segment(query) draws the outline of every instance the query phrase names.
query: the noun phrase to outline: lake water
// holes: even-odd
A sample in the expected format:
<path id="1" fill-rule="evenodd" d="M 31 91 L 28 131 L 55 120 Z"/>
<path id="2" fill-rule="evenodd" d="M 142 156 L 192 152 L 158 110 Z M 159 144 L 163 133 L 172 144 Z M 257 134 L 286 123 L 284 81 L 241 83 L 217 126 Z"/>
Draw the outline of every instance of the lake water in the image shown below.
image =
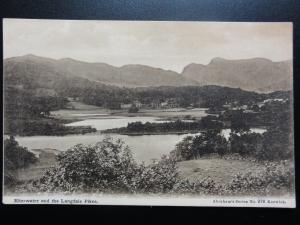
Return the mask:
<path id="1" fill-rule="evenodd" d="M 168 134 L 166 135 L 154 135 L 132 136 L 114 134 L 109 135 L 114 139 L 121 138 L 129 146 L 136 160 L 140 161 L 151 162 L 151 159 L 159 159 L 163 154 L 167 154 L 174 149 L 175 145 L 183 139 L 183 138 L 189 134 L 179 135 Z M 106 136 L 101 134 L 87 134 L 83 135 L 53 136 L 43 136 L 21 137 L 16 138 L 20 145 L 28 147 L 29 149 L 33 149 L 50 148 L 59 150 L 64 151 L 77 144 L 80 143 L 87 145 L 90 144 L 94 144 L 102 140 Z"/>
<path id="2" fill-rule="evenodd" d="M 120 138 L 129 146 L 136 160 L 140 162 L 144 161 L 145 163 L 149 163 L 153 159 L 159 159 L 164 154 L 169 154 L 175 147 L 175 145 L 188 135 L 197 135 L 195 134 L 181 134 L 151 135 L 131 136 L 115 134 L 110 134 L 111 137 L 115 139 Z M 96 143 L 102 140 L 105 136 L 104 134 L 96 133 L 90 133 L 92 134 L 78 135 L 56 136 L 42 136 L 20 137 L 15 137 L 21 146 L 26 146 L 29 150 L 36 149 L 40 149 L 49 148 L 64 151 L 77 144 L 81 143 L 87 145 Z M 98 130 L 102 130 L 122 127 L 127 126 L 128 123 L 133 122 L 140 121 L 144 123 L 147 122 L 158 122 L 156 123 L 166 122 L 166 120 L 161 120 L 157 117 L 133 117 L 107 116 L 102 115 L 95 119 L 87 119 L 82 121 L 66 124 L 69 126 L 83 126 L 90 125 Z M 227 139 L 230 133 L 230 129 L 223 129 L 222 133 Z M 254 128 L 253 132 L 263 133 L 266 130 Z"/>
<path id="3" fill-rule="evenodd" d="M 135 117 L 115 116 L 104 116 L 102 117 L 97 117 L 97 119 L 88 119 L 80 121 L 67 124 L 67 126 L 92 126 L 92 127 L 97 129 L 98 130 L 103 130 L 117 128 L 125 127 L 126 126 L 130 123 L 139 121 L 143 123 L 150 122 L 160 123 L 167 122 L 167 120 L 158 120 L 161 118 L 155 117 Z"/>

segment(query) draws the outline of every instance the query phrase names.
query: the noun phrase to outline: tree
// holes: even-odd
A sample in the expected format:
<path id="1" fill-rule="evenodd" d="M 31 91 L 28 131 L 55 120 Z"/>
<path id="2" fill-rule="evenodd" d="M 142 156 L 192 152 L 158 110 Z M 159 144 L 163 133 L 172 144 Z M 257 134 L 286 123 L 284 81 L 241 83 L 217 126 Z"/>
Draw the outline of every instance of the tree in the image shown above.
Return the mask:
<path id="1" fill-rule="evenodd" d="M 205 132 L 201 132 L 201 134 L 196 136 L 193 141 L 192 148 L 193 153 L 194 151 L 194 157 L 197 158 L 202 156 L 206 154 L 208 154 L 215 153 L 224 155 L 227 149 L 227 143 L 226 139 L 222 136 L 220 135 L 219 130 L 208 130 Z"/>
<path id="2" fill-rule="evenodd" d="M 262 159 L 268 159 L 279 160 L 288 159 L 293 157 L 293 133 L 291 132 L 284 131 L 284 129 L 277 129 L 273 127 L 269 130 L 263 135 L 263 152 L 259 152 L 258 157 Z"/>
<path id="3" fill-rule="evenodd" d="M 31 152 L 29 152 L 27 148 L 20 146 L 13 136 L 9 136 L 11 138 L 4 140 L 4 157 L 5 161 L 6 169 L 11 170 L 13 170 L 21 168 L 25 168 L 34 163 L 37 162 L 37 157 Z"/>
<path id="4" fill-rule="evenodd" d="M 201 132 L 201 134 L 194 137 L 190 136 L 185 137 L 182 141 L 177 144 L 175 149 L 172 153 L 172 154 L 178 161 L 196 159 L 203 156 L 203 155 L 215 153 L 217 154 L 224 155 L 228 150 L 228 145 L 227 141 L 224 137 L 220 135 L 220 131 L 218 130 L 208 130 L 204 132 Z"/>
<path id="5" fill-rule="evenodd" d="M 230 145 L 230 151 L 233 153 L 237 153 L 241 155 L 242 156 L 254 156 L 258 155 L 258 153 L 262 151 L 262 135 L 257 133 L 247 132 L 239 132 L 241 133 L 232 132 L 229 139 Z"/>
<path id="6" fill-rule="evenodd" d="M 15 171 L 20 168 L 25 168 L 32 164 L 36 163 L 38 159 L 37 158 L 33 153 L 29 152 L 27 148 L 20 146 L 13 136 L 10 136 L 10 138 L 4 140 L 4 173 L 5 177 L 4 181 L 5 185 L 10 185 L 14 183 L 17 179 L 15 176 Z"/>
<path id="7" fill-rule="evenodd" d="M 231 128 L 232 132 L 236 132 L 237 133 L 243 131 L 249 131 L 250 129 L 250 128 L 247 123 L 245 116 L 245 112 L 244 114 L 242 110 L 238 110 L 236 111 L 232 111 L 231 114 Z"/>
<path id="8" fill-rule="evenodd" d="M 132 105 L 128 110 L 129 113 L 137 113 L 139 110 L 138 106 L 137 108 L 136 105 Z"/>
<path id="9" fill-rule="evenodd" d="M 175 149 L 173 153 L 177 161 L 188 160 L 192 159 L 193 157 L 193 153 L 191 148 L 193 141 L 193 137 L 191 136 L 186 136 L 181 142 L 177 143 Z"/>

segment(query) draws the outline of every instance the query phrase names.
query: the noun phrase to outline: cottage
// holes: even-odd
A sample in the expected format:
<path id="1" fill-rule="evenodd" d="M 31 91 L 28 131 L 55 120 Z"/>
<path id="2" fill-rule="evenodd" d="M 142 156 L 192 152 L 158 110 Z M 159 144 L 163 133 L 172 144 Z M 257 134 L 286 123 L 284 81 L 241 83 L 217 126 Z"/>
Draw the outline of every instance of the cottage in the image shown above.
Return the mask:
<path id="1" fill-rule="evenodd" d="M 142 107 L 142 103 L 139 101 L 133 101 L 133 103 L 137 108 L 141 108 Z"/>
<path id="2" fill-rule="evenodd" d="M 132 104 L 131 103 L 127 104 L 125 104 L 121 103 L 121 109 L 128 109 L 132 107 Z"/>

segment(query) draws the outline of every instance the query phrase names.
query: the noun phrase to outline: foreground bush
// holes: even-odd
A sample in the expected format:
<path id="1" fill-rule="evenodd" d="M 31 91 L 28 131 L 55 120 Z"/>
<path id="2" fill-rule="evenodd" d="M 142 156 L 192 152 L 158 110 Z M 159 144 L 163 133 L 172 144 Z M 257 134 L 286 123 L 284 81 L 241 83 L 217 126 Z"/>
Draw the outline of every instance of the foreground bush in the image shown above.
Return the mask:
<path id="1" fill-rule="evenodd" d="M 224 187 L 224 194 L 237 194 L 241 195 L 245 194 L 254 193 L 261 195 L 280 194 L 280 192 L 291 193 L 294 189 L 294 170 L 291 162 L 283 161 L 279 163 L 268 163 L 264 170 L 260 171 L 260 173 L 256 174 L 252 173 L 252 172 L 244 174 L 237 174 L 231 182 Z"/>
<path id="2" fill-rule="evenodd" d="M 91 192 L 95 193 L 99 192 L 114 193 L 148 193 L 167 192 L 171 190 L 178 179 L 178 175 L 175 161 L 165 156 L 159 161 L 146 166 L 143 164 L 136 164 L 128 147 L 119 139 L 115 141 L 112 138 L 108 137 L 92 146 L 77 145 L 65 152 L 58 155 L 58 166 L 48 170 L 42 178 L 29 184 L 25 189 L 35 192 L 65 192 L 69 193 L 76 192 Z"/>
<path id="3" fill-rule="evenodd" d="M 210 195 L 216 195 L 221 194 L 222 188 L 214 182 L 214 180 L 210 178 L 205 178 L 207 179 L 199 180 L 192 182 L 188 180 L 183 180 L 175 184 L 172 190 L 173 193 L 180 194 L 185 194 Z"/>

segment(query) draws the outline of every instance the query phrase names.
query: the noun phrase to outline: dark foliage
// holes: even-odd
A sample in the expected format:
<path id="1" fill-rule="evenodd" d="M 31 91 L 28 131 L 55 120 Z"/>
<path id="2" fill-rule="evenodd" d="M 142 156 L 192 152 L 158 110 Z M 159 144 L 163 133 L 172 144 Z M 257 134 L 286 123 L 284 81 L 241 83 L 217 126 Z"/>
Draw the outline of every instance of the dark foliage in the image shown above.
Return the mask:
<path id="1" fill-rule="evenodd" d="M 274 102 L 267 103 L 267 107 L 262 108 L 260 113 L 257 118 L 260 120 L 265 119 L 264 123 L 268 124 L 266 133 L 260 134 L 251 132 L 249 128 L 249 121 L 241 110 L 234 112 L 230 111 L 217 118 L 223 121 L 229 120 L 230 124 L 231 132 L 229 140 L 223 138 L 219 135 L 218 131 L 214 132 L 210 130 L 204 131 L 201 134 L 194 137 L 187 137 L 181 142 L 177 144 L 175 151 L 178 160 L 186 160 L 195 159 L 205 154 L 217 153 L 217 154 L 222 155 L 229 153 L 237 153 L 243 157 L 253 157 L 259 160 L 280 160 L 291 159 L 293 156 L 293 139 L 292 116 L 289 110 L 290 109 L 290 105 L 289 101 L 283 102 Z"/>
<path id="2" fill-rule="evenodd" d="M 5 122 L 5 133 L 12 135 L 30 136 L 39 135 L 59 136 L 71 134 L 82 134 L 96 132 L 96 129 L 89 126 L 80 126 L 76 127 L 68 126 L 63 125 L 60 121 L 50 118 L 41 118 L 39 119 L 7 119 Z"/>
<path id="3" fill-rule="evenodd" d="M 128 112 L 131 113 L 137 113 L 139 110 L 139 108 L 134 105 L 133 105 L 129 108 Z"/>
<path id="4" fill-rule="evenodd" d="M 175 132 L 182 133 L 186 132 L 190 133 L 191 132 L 198 132 L 203 129 L 216 129 L 221 130 L 219 129 L 224 128 L 223 123 L 215 119 L 217 118 L 213 116 L 207 116 L 198 121 L 190 122 L 186 122 L 181 120 L 177 120 L 173 122 L 154 123 L 146 122 L 147 123 L 138 122 L 128 123 L 127 127 L 113 129 L 109 129 L 102 132 L 107 133 L 116 133 L 137 134 L 149 134 Z"/>
<path id="5" fill-rule="evenodd" d="M 5 185 L 9 186 L 14 184 L 16 181 L 15 172 L 16 170 L 21 168 L 25 168 L 32 164 L 36 163 L 38 159 L 37 158 L 33 153 L 29 152 L 27 148 L 20 146 L 13 136 L 10 136 L 10 138 L 4 140 L 4 176 L 4 181 Z"/>
<path id="6" fill-rule="evenodd" d="M 175 149 L 171 154 L 175 156 L 175 158 L 179 161 L 186 160 L 197 159 L 207 154 L 214 154 L 214 153 L 218 154 L 223 155 L 229 152 L 228 149 L 228 144 L 226 140 L 223 136 L 220 135 L 219 130 L 206 130 L 208 131 L 204 131 L 199 135 L 193 136 L 195 137 L 189 136 L 185 137 L 182 141 L 177 144 Z"/>

